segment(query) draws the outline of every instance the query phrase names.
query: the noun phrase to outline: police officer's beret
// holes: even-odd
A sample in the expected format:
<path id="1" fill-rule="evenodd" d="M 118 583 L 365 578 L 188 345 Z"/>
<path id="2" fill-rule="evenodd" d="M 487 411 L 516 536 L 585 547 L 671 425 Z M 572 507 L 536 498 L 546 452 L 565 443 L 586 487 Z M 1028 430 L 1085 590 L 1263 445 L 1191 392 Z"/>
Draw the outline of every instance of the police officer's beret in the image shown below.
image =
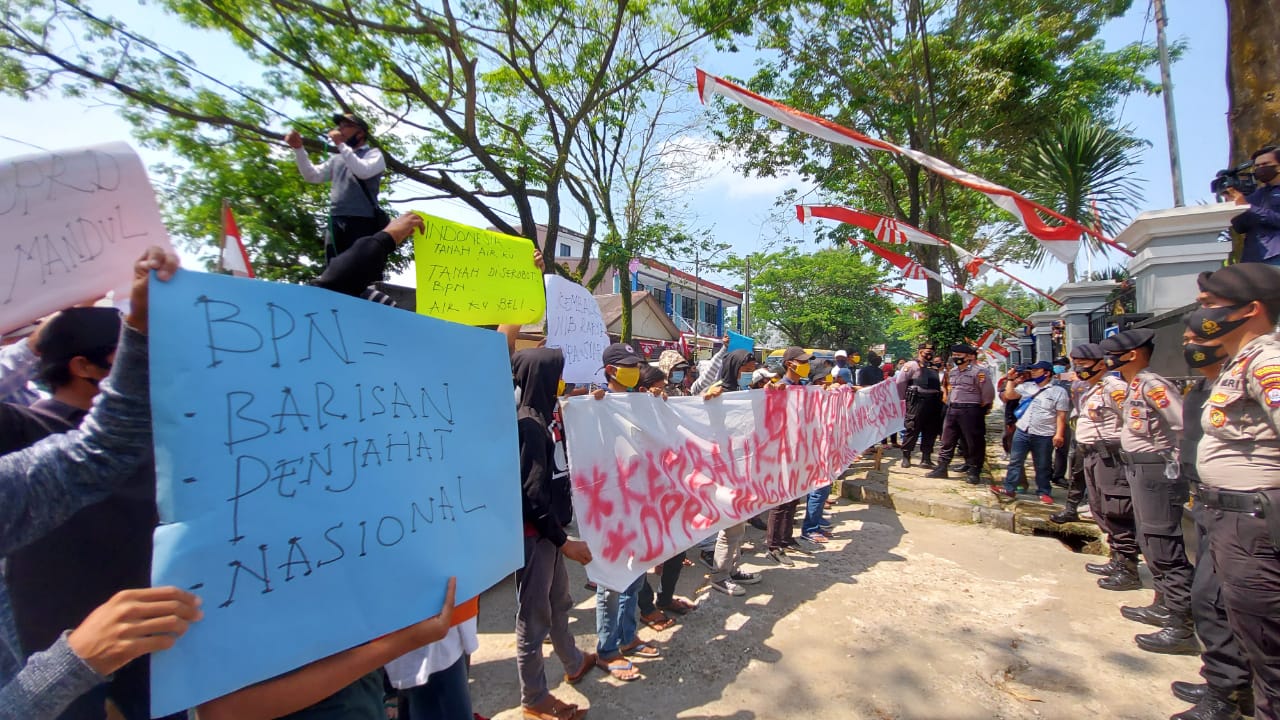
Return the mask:
<path id="1" fill-rule="evenodd" d="M 1070 352 L 1070 357 L 1075 359 L 1088 360 L 1099 360 L 1104 358 L 1105 353 L 1100 345 L 1096 343 L 1085 343 L 1072 348 Z"/>
<path id="2" fill-rule="evenodd" d="M 959 343 L 960 344 L 955 344 L 950 347 L 950 353 L 976 354 L 976 349 L 967 344 Z"/>
<path id="3" fill-rule="evenodd" d="M 1280 268 L 1260 263 L 1239 263 L 1211 272 L 1202 272 L 1198 277 L 1198 285 L 1200 290 L 1227 300 L 1242 303 L 1257 301 L 1264 301 L 1280 298 Z"/>
<path id="4" fill-rule="evenodd" d="M 919 344 L 917 350 L 935 350 L 935 344 L 931 341 L 924 341 Z"/>
<path id="5" fill-rule="evenodd" d="M 1107 354 L 1121 354 L 1153 343 L 1155 333 L 1149 329 L 1141 328 L 1127 330 L 1105 339 L 1100 344 L 1101 349 Z"/>

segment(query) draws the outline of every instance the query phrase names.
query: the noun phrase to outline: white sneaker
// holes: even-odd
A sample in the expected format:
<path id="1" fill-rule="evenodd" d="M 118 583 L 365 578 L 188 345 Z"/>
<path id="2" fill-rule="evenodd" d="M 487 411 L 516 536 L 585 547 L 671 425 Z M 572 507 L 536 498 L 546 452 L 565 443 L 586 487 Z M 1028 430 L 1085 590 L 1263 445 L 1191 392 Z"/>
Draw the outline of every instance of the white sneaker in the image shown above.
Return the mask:
<path id="1" fill-rule="evenodd" d="M 746 591 L 740 586 L 730 580 L 714 581 L 709 584 L 714 589 L 731 596 L 741 596 L 746 594 Z"/>

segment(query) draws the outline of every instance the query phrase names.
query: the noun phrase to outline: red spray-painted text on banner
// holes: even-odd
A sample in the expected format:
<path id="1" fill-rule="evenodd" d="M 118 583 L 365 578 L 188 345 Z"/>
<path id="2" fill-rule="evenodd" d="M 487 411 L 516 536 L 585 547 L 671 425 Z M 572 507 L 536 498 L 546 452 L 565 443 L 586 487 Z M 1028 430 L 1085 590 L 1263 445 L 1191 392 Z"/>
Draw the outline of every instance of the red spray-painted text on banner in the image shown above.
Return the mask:
<path id="1" fill-rule="evenodd" d="M 904 407 L 892 383 L 886 382 L 855 393 L 851 388 L 779 387 L 758 391 L 728 393 L 709 402 L 696 397 L 662 400 L 647 394 L 612 394 L 599 401 L 585 396 L 566 403 L 564 416 L 578 530 L 594 554 L 586 572 L 592 580 L 608 588 L 623 589 L 647 569 L 719 530 L 743 521 L 761 511 L 830 483 L 860 452 L 903 427 Z"/>

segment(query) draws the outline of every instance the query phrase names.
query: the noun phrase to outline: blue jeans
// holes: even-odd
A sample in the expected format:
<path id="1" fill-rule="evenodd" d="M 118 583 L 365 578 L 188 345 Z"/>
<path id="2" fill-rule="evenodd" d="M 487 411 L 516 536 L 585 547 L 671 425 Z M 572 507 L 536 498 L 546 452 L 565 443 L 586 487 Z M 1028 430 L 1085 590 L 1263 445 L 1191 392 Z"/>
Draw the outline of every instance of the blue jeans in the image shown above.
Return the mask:
<path id="1" fill-rule="evenodd" d="M 472 720 L 473 713 L 469 688 L 465 653 L 452 665 L 448 668 L 431 673 L 426 684 L 400 691 L 400 697 L 407 710 L 407 720 Z"/>
<path id="2" fill-rule="evenodd" d="M 1041 495 L 1051 495 L 1051 481 L 1053 473 L 1053 451 L 1052 436 L 1031 435 L 1018 428 L 1012 437 L 1010 455 L 1004 482 L 1004 490 L 1014 492 L 1016 487 L 1025 479 L 1024 463 L 1028 453 L 1033 457 L 1037 493 Z"/>
<path id="3" fill-rule="evenodd" d="M 646 578 L 642 575 L 620 594 L 600 586 L 597 590 L 597 652 L 599 657 L 611 659 L 618 656 L 621 648 L 635 640 L 638 622 L 638 601 L 640 589 Z"/>
<path id="4" fill-rule="evenodd" d="M 821 528 L 821 522 L 823 518 L 825 503 L 830 494 L 832 486 L 830 484 L 810 492 L 807 498 L 806 512 L 801 530 L 802 536 L 817 534 Z"/>

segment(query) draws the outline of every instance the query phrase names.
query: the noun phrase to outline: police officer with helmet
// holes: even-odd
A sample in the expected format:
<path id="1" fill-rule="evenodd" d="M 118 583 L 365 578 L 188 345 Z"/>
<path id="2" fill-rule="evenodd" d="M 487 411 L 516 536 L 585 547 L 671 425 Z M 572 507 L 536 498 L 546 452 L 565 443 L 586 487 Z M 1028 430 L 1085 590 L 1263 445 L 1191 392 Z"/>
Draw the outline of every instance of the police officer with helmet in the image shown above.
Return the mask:
<path id="1" fill-rule="evenodd" d="M 934 468 L 931 458 L 937 437 L 941 430 L 943 410 L 941 375 L 933 365 L 934 345 L 930 342 L 919 344 L 917 358 L 907 362 L 897 375 L 896 382 L 900 394 L 906 402 L 905 428 L 901 438 L 902 467 L 910 467 L 910 459 L 919 439 L 921 451 L 920 467 Z"/>
<path id="2" fill-rule="evenodd" d="M 1231 627 L 1250 663 L 1258 718 L 1280 718 L 1280 427 L 1280 340 L 1273 334 L 1280 311 L 1280 269 L 1259 263 L 1243 263 L 1199 276 L 1199 308 L 1188 318 L 1188 327 L 1200 338 L 1219 341 L 1229 359 L 1211 388 L 1201 419 L 1204 435 L 1198 446 L 1197 469 L 1201 480 L 1196 491 Z"/>
<path id="3" fill-rule="evenodd" d="M 1128 385 L 1123 407 L 1124 419 L 1121 434 L 1121 457 L 1131 493 L 1139 546 L 1153 577 L 1157 595 L 1151 606 L 1121 609 L 1126 618 L 1163 627 L 1159 632 L 1134 637 L 1140 648 L 1157 653 L 1199 655 L 1200 647 L 1194 632 L 1190 603 L 1192 568 L 1186 556 L 1181 524 L 1183 507 L 1188 497 L 1188 484 L 1181 471 L 1177 456 L 1182 432 L 1182 397 L 1174 385 L 1147 369 L 1154 347 L 1154 332 L 1148 329 L 1129 329 L 1100 342 L 1110 368 L 1119 370 Z"/>
<path id="4" fill-rule="evenodd" d="M 951 346 L 951 355 L 954 366 L 946 375 L 943 385 L 943 401 L 948 405 L 943 423 L 942 446 L 936 468 L 925 476 L 932 478 L 948 478 L 948 467 L 958 444 L 963 436 L 966 453 L 966 481 L 974 485 L 981 484 L 980 474 L 985 460 L 985 416 L 994 401 L 995 392 L 994 384 L 989 372 L 975 362 L 977 351 L 966 343 Z"/>

